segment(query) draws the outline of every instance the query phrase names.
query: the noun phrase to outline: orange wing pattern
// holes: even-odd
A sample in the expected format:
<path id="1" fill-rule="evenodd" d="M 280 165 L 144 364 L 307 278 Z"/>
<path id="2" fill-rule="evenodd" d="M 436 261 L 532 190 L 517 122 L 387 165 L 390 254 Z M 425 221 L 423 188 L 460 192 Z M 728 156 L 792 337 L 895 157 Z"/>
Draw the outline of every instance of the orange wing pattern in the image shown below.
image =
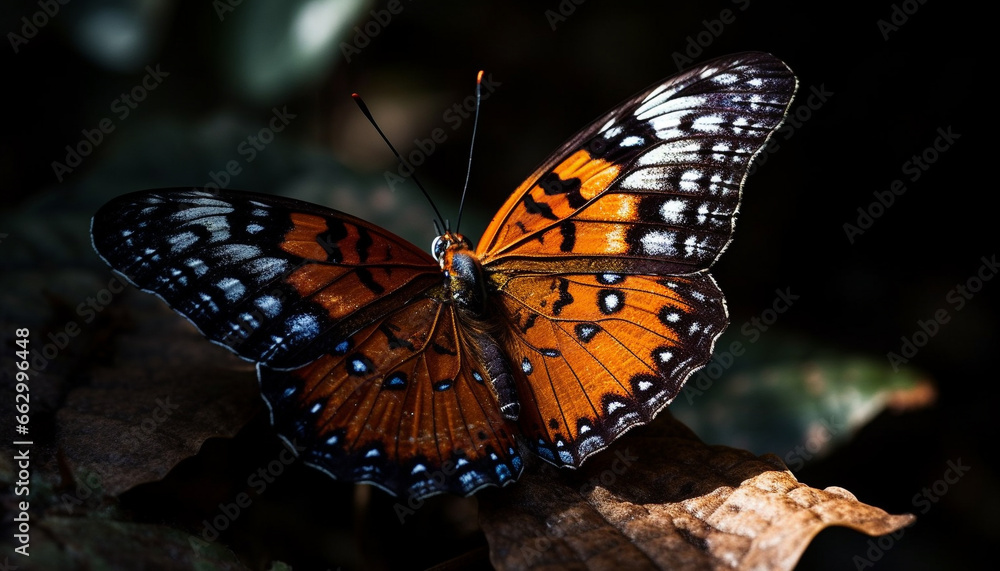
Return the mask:
<path id="1" fill-rule="evenodd" d="M 714 343 L 729 322 L 724 299 L 707 270 L 730 242 L 748 164 L 783 120 L 797 84 L 786 65 L 767 54 L 744 54 L 710 62 L 642 92 L 575 135 L 517 189 L 490 224 L 477 250 L 489 281 L 501 299 L 501 317 L 508 325 L 506 342 L 522 411 L 520 425 L 534 451 L 556 465 L 577 466 L 630 427 L 647 422 L 676 396 L 687 378 L 710 359 Z"/>
<path id="2" fill-rule="evenodd" d="M 283 437 L 305 449 L 305 461 L 337 478 L 372 483 L 391 491 L 418 498 L 446 491 L 467 495 L 486 485 L 502 485 L 514 481 L 521 471 L 521 460 L 512 428 L 502 417 L 480 368 L 463 338 L 454 306 L 426 297 L 409 304 L 334 345 L 333 350 L 310 365 L 287 374 L 260 365 L 261 389 L 271 408 L 273 424 Z"/>
<path id="3" fill-rule="evenodd" d="M 514 192 L 488 227 L 477 249 L 483 263 L 494 272 L 611 271 L 664 275 L 692 273 L 709 267 L 729 242 L 748 164 L 784 118 L 796 85 L 795 78 L 782 62 L 766 54 L 745 54 L 709 63 L 646 90 L 600 118 L 572 138 Z"/>
<path id="4" fill-rule="evenodd" d="M 567 274 L 548 276 L 515 276 L 498 290 L 511 326 L 507 345 L 521 401 L 520 427 L 532 449 L 552 464 L 577 466 L 588 456 L 604 448 L 630 427 L 647 422 L 673 399 L 691 373 L 702 366 L 728 321 L 723 295 L 709 274 L 660 278 L 611 274 Z"/>

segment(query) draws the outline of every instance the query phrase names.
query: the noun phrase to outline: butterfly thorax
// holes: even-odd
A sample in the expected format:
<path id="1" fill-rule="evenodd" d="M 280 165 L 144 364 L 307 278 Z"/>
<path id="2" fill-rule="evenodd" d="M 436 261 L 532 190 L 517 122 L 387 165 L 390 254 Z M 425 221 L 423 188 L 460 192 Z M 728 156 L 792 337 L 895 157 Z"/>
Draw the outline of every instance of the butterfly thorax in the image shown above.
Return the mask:
<path id="1" fill-rule="evenodd" d="M 485 314 L 486 282 L 482 267 L 475 253 L 471 242 L 461 234 L 448 231 L 435 239 L 432 245 L 432 253 L 440 265 L 451 299 L 461 308 L 479 318 Z"/>

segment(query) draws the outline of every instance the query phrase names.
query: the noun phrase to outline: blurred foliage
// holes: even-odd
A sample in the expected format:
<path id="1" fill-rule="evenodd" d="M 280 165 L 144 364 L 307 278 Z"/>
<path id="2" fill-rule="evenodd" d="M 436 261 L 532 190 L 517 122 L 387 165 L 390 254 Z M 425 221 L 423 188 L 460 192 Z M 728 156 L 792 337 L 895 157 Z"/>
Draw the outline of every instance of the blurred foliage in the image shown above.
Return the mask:
<path id="1" fill-rule="evenodd" d="M 823 457 L 836 447 L 844 444 L 866 424 L 887 409 L 897 412 L 928 406 L 935 400 L 935 388 L 925 374 L 907 366 L 894 373 L 888 362 L 865 356 L 842 354 L 773 327 L 749 344 L 731 328 L 719 340 L 715 354 L 708 366 L 692 376 L 670 408 L 674 415 L 707 442 L 727 445 L 761 454 L 776 453 L 794 470 L 801 469 L 806 462 Z M 735 353 L 729 349 L 742 340 Z"/>

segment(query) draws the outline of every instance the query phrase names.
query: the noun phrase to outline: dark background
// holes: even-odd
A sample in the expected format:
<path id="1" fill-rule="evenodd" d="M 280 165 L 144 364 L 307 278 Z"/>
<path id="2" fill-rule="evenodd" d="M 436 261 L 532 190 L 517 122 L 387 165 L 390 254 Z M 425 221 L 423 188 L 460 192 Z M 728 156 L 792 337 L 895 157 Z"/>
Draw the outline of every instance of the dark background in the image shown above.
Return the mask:
<path id="1" fill-rule="evenodd" d="M 933 406 L 903 414 L 882 413 L 838 450 L 795 474 L 813 487 L 840 486 L 890 513 L 916 513 L 919 519 L 873 564 L 876 569 L 967 567 L 997 534 L 997 462 L 990 452 L 996 429 L 997 280 L 988 281 L 958 312 L 947 295 L 997 253 L 992 197 L 997 187 L 978 148 L 995 112 L 985 54 L 987 12 L 959 1 L 867 2 L 862 8 L 829 2 L 562 2 L 565 18 L 552 26 L 544 11 L 559 11 L 560 2 L 407 2 L 348 63 L 342 48 L 385 2 L 354 7 L 345 30 L 316 52 L 297 55 L 290 49 L 301 36 L 290 23 L 310 3 L 243 1 L 219 18 L 212 2 L 92 2 L 73 0 L 15 52 L 4 44 L 4 129 L 0 142 L 1 220 L 0 268 L 80 267 L 105 272 L 90 248 L 85 221 L 102 202 L 119 193 L 151 187 L 204 185 L 233 158 L 245 167 L 229 187 L 298 195 L 371 219 L 422 245 L 431 241 L 430 212 L 412 184 L 386 190 L 383 171 L 397 168 L 392 157 L 350 100 L 352 90 L 362 93 L 391 140 L 406 154 L 439 126 L 449 135 L 416 171 L 446 217 L 453 217 L 466 169 L 471 121 L 453 130 L 442 113 L 471 94 L 475 71 L 485 69 L 499 85 L 482 106 L 464 231 L 476 237 L 511 190 L 564 139 L 627 96 L 679 70 L 674 58 L 702 39 L 693 63 L 741 50 L 767 50 L 787 62 L 801 82 L 793 108 L 801 122 L 748 180 L 734 243 L 712 271 L 727 296 L 733 323 L 740 324 L 770 305 L 776 288 L 790 287 L 802 300 L 780 320 L 781 329 L 824 348 L 883 359 L 942 307 L 952 316 L 910 362 L 933 380 L 939 394 Z M 268 492 L 290 521 L 348 529 L 359 525 L 368 564 L 425 567 L 485 544 L 474 531 L 449 529 L 439 537 L 420 523 L 399 526 L 383 493 L 375 492 L 365 515 L 352 510 L 349 489 L 302 468 Z M 253 540 L 234 532 L 227 539 L 251 567 L 273 556 L 293 564 L 332 568 L 359 563 L 329 545 L 321 549 L 272 530 Z M 870 548 L 869 537 L 838 528 L 823 532 L 804 557 L 802 568 L 853 569 Z M 232 442 L 211 441 L 202 452 L 231 459 L 233 474 L 256 463 L 240 455 L 277 447 L 263 419 Z M 198 517 L 171 511 L 168 487 L 147 487 L 123 499 L 140 519 L 197 527 Z M 106 117 L 115 127 L 60 183 L 51 166 Z M 251 163 L 238 150 L 238 142 L 267 125 L 276 107 L 296 116 Z M 908 189 L 851 243 L 843 230 L 898 178 Z M 157 65 L 168 74 L 124 119 L 112 103 Z M 913 499 L 958 460 L 971 469 L 925 512 Z M 961 135 L 914 181 L 903 164 L 933 144 L 940 128 Z M 41 10 L 35 2 L 6 2 L 0 15 L 0 31 L 20 33 L 23 17 Z M 803 110 L 814 87 L 833 94 Z M 877 23 L 894 15 L 899 29 L 882 31 Z M 320 9 L 305 21 L 324 31 Z"/>

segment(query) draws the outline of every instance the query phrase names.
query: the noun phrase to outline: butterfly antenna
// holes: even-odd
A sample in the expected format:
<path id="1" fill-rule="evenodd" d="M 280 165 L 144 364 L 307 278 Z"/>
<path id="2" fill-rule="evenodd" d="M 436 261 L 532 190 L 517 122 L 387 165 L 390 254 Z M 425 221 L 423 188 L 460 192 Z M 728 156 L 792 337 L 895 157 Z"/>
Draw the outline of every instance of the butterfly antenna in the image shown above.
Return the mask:
<path id="1" fill-rule="evenodd" d="M 480 70 L 477 75 L 476 86 L 476 101 L 475 112 L 472 135 L 470 145 L 467 173 L 461 197 L 455 231 L 457 233 L 459 229 L 466 196 L 471 173 L 473 150 L 477 129 L 480 106 L 481 98 L 481 83 L 484 71 Z"/>
<path id="2" fill-rule="evenodd" d="M 356 93 L 352 93 L 352 97 L 362 112 L 377 131 L 400 163 L 405 164 L 400 154 L 388 139 L 376 122 L 367 106 L 363 101 L 360 95 Z M 439 228 L 437 222 L 444 219 L 426 190 L 417 178 L 415 173 L 411 173 L 411 177 L 416 185 L 421 191 L 432 208 L 437 218 L 435 221 L 435 228 Z"/>

